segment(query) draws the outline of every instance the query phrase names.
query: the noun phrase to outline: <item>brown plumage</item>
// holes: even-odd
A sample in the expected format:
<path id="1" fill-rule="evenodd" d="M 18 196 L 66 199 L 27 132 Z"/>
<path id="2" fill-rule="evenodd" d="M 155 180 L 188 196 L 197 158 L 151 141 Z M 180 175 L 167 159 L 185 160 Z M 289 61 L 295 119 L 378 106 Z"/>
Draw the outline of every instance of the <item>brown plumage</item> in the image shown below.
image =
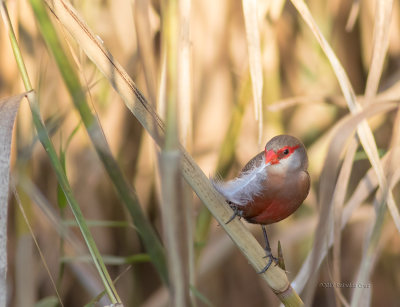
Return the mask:
<path id="1" fill-rule="evenodd" d="M 277 222 L 291 215 L 302 203 L 308 194 L 310 186 L 310 178 L 307 171 L 308 165 L 308 160 L 306 151 L 304 146 L 297 138 L 287 135 L 281 135 L 273 137 L 266 145 L 265 149 L 249 161 L 242 170 L 237 178 L 225 183 L 213 181 L 215 188 L 226 198 L 228 203 L 235 212 L 233 218 L 237 215 L 244 218 L 251 223 L 265 225 Z M 263 230 L 267 245 L 266 249 L 267 255 L 270 259 L 269 263 L 263 271 L 267 269 L 274 258 L 270 251 L 268 240 L 264 225 Z"/>

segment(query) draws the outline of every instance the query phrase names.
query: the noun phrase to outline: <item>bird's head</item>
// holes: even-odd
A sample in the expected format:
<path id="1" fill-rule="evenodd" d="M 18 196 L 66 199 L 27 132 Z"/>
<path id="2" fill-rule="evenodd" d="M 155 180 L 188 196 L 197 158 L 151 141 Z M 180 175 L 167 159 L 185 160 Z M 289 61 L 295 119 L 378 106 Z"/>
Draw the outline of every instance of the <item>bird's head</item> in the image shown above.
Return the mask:
<path id="1" fill-rule="evenodd" d="M 288 171 L 307 170 L 308 164 L 308 159 L 306 151 L 304 145 L 296 138 L 292 136 L 288 135 L 278 135 L 273 138 L 266 144 L 264 153 L 265 157 L 265 163 L 275 169 L 283 171 Z"/>

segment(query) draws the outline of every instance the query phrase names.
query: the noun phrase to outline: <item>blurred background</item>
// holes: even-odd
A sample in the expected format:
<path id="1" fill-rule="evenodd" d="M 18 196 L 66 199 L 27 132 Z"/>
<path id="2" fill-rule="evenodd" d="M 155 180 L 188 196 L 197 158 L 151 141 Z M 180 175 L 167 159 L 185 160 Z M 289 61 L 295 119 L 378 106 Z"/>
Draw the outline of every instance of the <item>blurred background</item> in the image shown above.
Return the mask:
<path id="1" fill-rule="evenodd" d="M 303 141 L 308 151 L 312 186 L 308 198 L 292 217 L 267 227 L 274 253 L 278 240 L 282 243 L 288 279 L 293 281 L 312 247 L 321 207 L 318 201 L 320 179 L 334 127 L 349 111 L 330 63 L 301 15 L 289 1 L 267 1 L 258 3 L 263 91 L 262 98 L 263 122 L 261 143 L 254 109 L 243 8 L 240 1 L 203 1 L 191 1 L 189 59 L 188 99 L 179 109 L 181 141 L 206 175 L 233 178 L 252 157 L 261 151 L 272 136 L 283 133 L 295 135 Z M 80 120 L 52 57 L 44 43 L 28 1 L 8 0 L 7 5 L 33 85 L 39 95 L 41 112 L 56 149 L 65 154 L 66 171 L 72 188 L 112 277 L 118 277 L 116 288 L 126 306 L 168 306 L 168 293 L 148 258 L 125 207 L 121 204 Z M 45 264 L 53 277 L 65 306 L 81 306 L 87 304 L 103 290 L 69 208 L 62 208 L 56 178 L 46 153 L 38 140 L 28 103 L 22 102 L 15 125 L 12 152 L 12 175 L 20 200 L 43 255 L 42 259 L 15 199 L 11 197 L 8 224 L 9 306 L 57 306 L 57 300 Z M 160 180 L 158 172 L 155 143 L 102 75 L 57 20 L 51 17 L 66 50 L 72 50 L 82 84 L 86 86 L 91 107 L 96 113 L 113 154 L 137 194 L 141 206 L 157 232 L 162 237 Z M 195 249 L 195 285 L 197 306 L 279 306 L 279 301 L 265 282 L 256 273 L 216 221 L 210 217 L 199 199 L 193 192 L 191 224 Z M 121 64 L 145 96 L 149 98 L 142 59 L 149 55 L 155 62 L 157 87 L 160 83 L 161 62 L 161 5 L 159 1 L 149 1 L 149 41 L 155 54 L 140 54 L 134 17 L 136 5 L 134 0 L 94 0 L 90 1 L 71 1 L 91 29 L 104 41 L 104 45 Z M 311 0 L 307 2 L 312 15 L 346 71 L 356 94 L 362 96 L 365 92 L 373 47 L 376 1 Z M 355 282 L 363 255 L 363 248 L 375 219 L 374 198 L 376 179 L 365 196 L 352 194 L 372 166 L 360 145 L 353 160 L 343 206 L 351 199 L 357 206 L 343 229 L 340 254 L 341 283 Z M 370 283 L 371 306 L 397 306 L 400 287 L 400 238 L 390 215 L 386 213 L 376 253 L 376 261 Z M 397 85 L 400 74 L 400 9 L 398 1 L 393 1 L 389 45 L 378 93 L 391 93 L 394 100 L 400 95 Z M 353 287 L 331 287 L 325 283 L 333 283 L 332 264 L 336 259 L 330 250 L 321 265 L 313 301 L 313 306 L 340 306 L 351 300 Z M 0 97 L 7 97 L 24 91 L 5 28 L 0 26 Z M 391 149 L 397 110 L 371 118 L 369 122 L 381 157 Z M 261 227 L 245 224 L 261 242 Z M 400 191 L 396 180 L 393 191 L 395 202 L 399 205 Z M 164 106 L 156 106 L 162 116 Z M 61 230 L 60 224 L 67 225 L 67 231 Z"/>

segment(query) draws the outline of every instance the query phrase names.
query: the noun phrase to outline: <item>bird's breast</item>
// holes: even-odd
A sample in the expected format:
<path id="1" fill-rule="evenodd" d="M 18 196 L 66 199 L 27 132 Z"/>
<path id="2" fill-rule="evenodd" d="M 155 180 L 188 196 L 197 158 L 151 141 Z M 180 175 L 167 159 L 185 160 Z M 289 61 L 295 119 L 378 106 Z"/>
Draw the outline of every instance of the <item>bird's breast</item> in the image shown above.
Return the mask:
<path id="1" fill-rule="evenodd" d="M 263 184 L 265 188 L 259 195 L 255 196 L 252 202 L 250 202 L 244 206 L 240 206 L 241 215 L 250 223 L 265 224 L 269 224 L 277 222 L 291 215 L 302 203 L 308 194 L 310 185 L 310 179 L 308 173 L 304 171 L 294 173 L 290 173 L 282 176 L 281 174 L 268 174 L 267 178 Z"/>

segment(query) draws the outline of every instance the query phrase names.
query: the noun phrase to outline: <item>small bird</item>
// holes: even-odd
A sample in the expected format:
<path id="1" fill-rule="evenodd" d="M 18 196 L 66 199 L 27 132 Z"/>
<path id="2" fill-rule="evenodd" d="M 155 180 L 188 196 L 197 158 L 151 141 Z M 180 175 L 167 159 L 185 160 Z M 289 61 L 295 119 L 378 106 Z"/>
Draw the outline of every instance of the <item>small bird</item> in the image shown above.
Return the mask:
<path id="1" fill-rule="evenodd" d="M 260 273 L 264 273 L 270 266 L 273 260 L 278 261 L 272 254 L 268 239 L 265 225 L 274 223 L 283 220 L 296 211 L 308 195 L 310 187 L 310 177 L 307 171 L 308 165 L 308 159 L 305 147 L 297 138 L 289 135 L 279 135 L 274 137 L 266 144 L 265 149 L 249 161 L 242 170 L 237 178 L 227 182 L 223 182 L 219 180 L 212 180 L 214 187 L 223 195 L 234 212 L 233 216 L 226 222 L 228 223 L 237 216 L 242 217 L 248 222 L 261 225 L 266 245 L 265 249 L 266 253 L 266 258 L 269 258 L 268 263 Z"/>

